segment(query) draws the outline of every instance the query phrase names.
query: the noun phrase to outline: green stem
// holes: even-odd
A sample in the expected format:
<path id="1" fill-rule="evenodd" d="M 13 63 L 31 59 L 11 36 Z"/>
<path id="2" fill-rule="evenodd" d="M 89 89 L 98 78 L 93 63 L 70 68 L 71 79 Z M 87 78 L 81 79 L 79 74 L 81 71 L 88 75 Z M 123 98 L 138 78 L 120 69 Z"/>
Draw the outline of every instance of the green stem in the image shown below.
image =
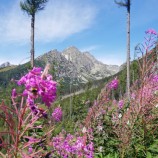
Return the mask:
<path id="1" fill-rule="evenodd" d="M 125 149 L 123 149 L 121 154 L 121 158 L 124 158 Z"/>

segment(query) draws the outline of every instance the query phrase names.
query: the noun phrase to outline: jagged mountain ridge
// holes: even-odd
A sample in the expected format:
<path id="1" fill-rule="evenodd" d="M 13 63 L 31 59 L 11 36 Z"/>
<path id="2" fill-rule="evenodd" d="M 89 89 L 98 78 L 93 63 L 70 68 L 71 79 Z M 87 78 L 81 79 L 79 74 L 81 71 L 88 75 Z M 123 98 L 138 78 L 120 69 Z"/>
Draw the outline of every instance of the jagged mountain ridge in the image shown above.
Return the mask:
<path id="1" fill-rule="evenodd" d="M 56 49 L 44 54 L 45 55 L 40 56 L 35 60 L 40 61 L 42 61 L 47 62 L 54 65 L 56 72 L 57 77 L 59 78 L 63 77 L 64 78 L 72 78 L 70 79 L 81 83 L 85 83 L 89 81 L 90 80 L 95 80 L 102 79 L 102 78 L 110 76 L 118 72 L 119 70 L 119 66 L 115 65 L 108 65 L 104 64 L 97 60 L 96 60 L 94 56 L 93 56 L 88 52 L 82 52 L 77 49 L 77 48 L 72 46 L 60 52 L 57 50 Z"/>

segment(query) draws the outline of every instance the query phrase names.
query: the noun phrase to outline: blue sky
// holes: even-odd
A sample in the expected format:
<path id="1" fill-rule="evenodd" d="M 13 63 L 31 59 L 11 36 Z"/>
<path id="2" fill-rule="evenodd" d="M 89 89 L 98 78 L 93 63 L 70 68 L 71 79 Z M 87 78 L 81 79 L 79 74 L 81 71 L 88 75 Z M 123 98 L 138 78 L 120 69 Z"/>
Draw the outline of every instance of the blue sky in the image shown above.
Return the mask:
<path id="1" fill-rule="evenodd" d="M 115 4 L 113 0 L 49 0 L 45 8 L 46 9 L 36 14 L 35 35 L 35 55 L 36 57 L 44 53 L 57 48 L 60 51 L 70 46 L 75 46 L 82 51 L 88 51 L 99 60 L 106 64 L 116 64 L 120 65 L 126 61 L 126 8 L 120 8 Z M 20 0 L 1 0 L 0 11 L 0 64 L 9 60 L 13 64 L 21 64 L 29 60 L 30 56 L 30 18 L 20 10 L 19 3 Z M 158 0 L 132 0 L 131 11 L 131 60 L 134 55 L 134 47 L 139 43 L 143 42 L 145 30 L 152 28 L 158 31 Z"/>

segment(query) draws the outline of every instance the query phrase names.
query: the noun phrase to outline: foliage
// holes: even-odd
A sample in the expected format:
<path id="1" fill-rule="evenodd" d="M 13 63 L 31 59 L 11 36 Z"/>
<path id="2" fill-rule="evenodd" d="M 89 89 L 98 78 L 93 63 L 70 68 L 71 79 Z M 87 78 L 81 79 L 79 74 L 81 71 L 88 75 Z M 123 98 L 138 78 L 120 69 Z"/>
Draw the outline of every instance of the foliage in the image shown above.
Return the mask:
<path id="1" fill-rule="evenodd" d="M 45 113 L 47 110 L 43 109 L 41 105 L 38 101 L 45 103 L 46 107 L 50 108 L 50 106 L 54 99 L 56 92 L 56 83 L 52 80 L 52 76 L 48 74 L 49 65 L 45 69 L 41 74 L 41 68 L 34 68 L 17 82 L 19 86 L 24 85 L 24 90 L 21 94 L 14 88 L 11 95 L 12 101 L 12 107 L 6 106 L 3 102 L 0 107 L 3 113 L 0 114 L 0 117 L 4 120 L 5 124 L 5 128 L 0 131 L 1 149 L 0 155 L 4 158 L 9 158 L 16 157 L 14 158 L 23 157 L 27 158 L 38 157 L 46 157 L 51 155 L 55 156 L 71 155 L 79 155 L 83 157 L 93 157 L 93 144 L 87 136 L 91 133 L 76 135 L 72 135 L 68 134 L 64 139 L 61 139 L 60 146 L 61 147 L 63 146 L 62 151 L 64 152 L 60 152 L 61 148 L 58 148 L 58 141 L 61 137 L 57 135 L 53 138 L 52 132 L 57 122 L 61 121 L 62 115 L 62 111 L 60 107 L 54 109 L 51 117 L 47 117 L 51 115 Z M 21 97 L 21 100 L 19 104 L 19 97 Z M 65 143 L 69 140 L 70 142 L 67 144 Z M 74 139 L 71 140 L 70 137 Z M 45 118 L 44 120 L 41 118 Z M 74 151 L 72 152 L 72 148 Z M 66 147 L 69 146 L 69 148 Z"/>
<path id="2" fill-rule="evenodd" d="M 97 99 L 97 97 L 100 92 L 100 88 L 93 88 L 95 89 L 90 89 L 78 95 L 73 94 L 72 98 L 68 97 L 70 98 L 62 99 L 60 100 L 55 103 L 54 106 L 56 106 L 60 105 L 62 109 L 63 112 L 63 116 L 61 124 L 63 125 L 58 126 L 57 129 L 55 129 L 54 133 L 58 134 L 62 129 L 66 129 L 64 130 L 72 134 L 79 129 L 79 126 L 86 117 L 89 107 L 91 107 L 95 99 Z M 70 119 L 70 99 L 72 99 L 72 116 Z"/>
<path id="3" fill-rule="evenodd" d="M 158 84 L 157 73 L 157 68 L 155 62 L 155 54 L 151 49 L 155 46 L 150 47 L 147 42 L 154 43 L 154 42 L 149 41 L 155 38 L 150 38 L 150 40 L 148 38 L 147 40 L 145 49 L 141 50 L 145 52 L 142 57 L 137 60 L 139 67 L 139 74 L 138 78 L 131 87 L 131 97 L 130 102 L 126 100 L 126 96 L 120 96 L 119 100 L 115 100 L 113 93 L 113 89 L 110 88 L 108 84 L 103 88 L 97 100 L 93 105 L 89 111 L 85 120 L 85 127 L 87 128 L 91 127 L 94 131 L 93 133 L 95 148 L 95 152 L 96 156 L 104 157 L 108 157 L 115 154 L 122 158 L 132 158 L 136 157 L 138 158 L 153 157 L 157 156 L 157 127 L 157 121 L 158 117 L 157 112 L 157 104 L 158 100 L 157 93 Z M 109 83 L 114 83 L 115 79 L 114 80 Z M 153 35 L 149 35 L 149 37 L 152 37 Z"/>
<path id="4" fill-rule="evenodd" d="M 13 89 L 15 83 L 10 83 L 9 85 L 12 90 L 11 99 L 7 106 L 3 101 L 0 107 L 0 116 L 2 120 L 0 123 L 5 128 L 0 128 L 0 154 L 3 158 L 22 157 L 28 158 L 37 157 L 61 157 L 106 158 L 148 158 L 157 157 L 158 153 L 158 95 L 158 78 L 156 60 L 156 55 L 153 48 L 155 47 L 155 36 L 157 36 L 153 30 L 148 30 L 145 44 L 140 46 L 137 50 L 137 59 L 131 65 L 133 72 L 131 75 L 135 74 L 131 83 L 130 93 L 131 91 L 130 101 L 126 99 L 126 93 L 119 91 L 125 88 L 125 83 L 124 70 L 118 73 L 117 76 L 113 76 L 113 79 L 108 78 L 109 82 L 100 91 L 100 87 L 94 88 L 92 82 L 88 83 L 85 92 L 78 95 L 74 95 L 69 98 L 64 99 L 60 98 L 53 104 L 56 91 L 56 83 L 52 80 L 52 76 L 48 74 L 48 67 L 41 73 L 41 68 L 35 68 L 21 78 L 18 82 L 19 85 L 23 85 L 23 87 L 18 89 Z M 72 103 L 72 110 L 70 113 L 70 103 Z"/>
<path id="5" fill-rule="evenodd" d="M 49 144 L 45 144 L 49 138 L 52 131 L 54 127 L 52 123 L 44 124 L 46 120 L 42 120 L 42 116 L 43 117 L 47 118 L 46 110 L 39 108 L 33 99 L 41 97 L 40 94 L 48 95 L 51 93 L 47 89 L 52 87 L 55 85 L 51 85 L 53 82 L 50 75 L 47 74 L 48 68 L 47 66 L 41 75 L 41 68 L 35 68 L 26 75 L 21 78 L 18 82 L 18 85 L 25 84 L 25 88 L 24 93 L 21 94 L 16 91 L 16 89 L 13 89 L 11 98 L 12 98 L 12 107 L 6 106 L 3 102 L 0 106 L 1 113 L 0 116 L 2 120 L 4 120 L 5 125 L 4 129 L 0 131 L 1 145 L 3 148 L 2 152 L 0 152 L 1 156 L 5 158 L 6 157 L 10 158 L 15 157 L 15 158 L 20 157 L 30 158 L 36 156 L 36 157 L 41 155 L 46 154 L 45 148 Z M 47 98 L 46 104 L 47 106 L 48 101 L 53 102 L 52 99 Z M 18 101 L 21 96 L 21 102 Z M 53 92 L 57 90 L 53 88 Z M 36 89 L 35 93 L 33 89 Z M 27 156 L 28 154 L 29 152 L 29 156 Z"/>
<path id="6" fill-rule="evenodd" d="M 20 2 L 20 6 L 23 11 L 27 12 L 27 14 L 32 16 L 37 12 L 44 9 L 45 5 L 45 3 L 49 0 L 25 0 L 24 2 Z"/>

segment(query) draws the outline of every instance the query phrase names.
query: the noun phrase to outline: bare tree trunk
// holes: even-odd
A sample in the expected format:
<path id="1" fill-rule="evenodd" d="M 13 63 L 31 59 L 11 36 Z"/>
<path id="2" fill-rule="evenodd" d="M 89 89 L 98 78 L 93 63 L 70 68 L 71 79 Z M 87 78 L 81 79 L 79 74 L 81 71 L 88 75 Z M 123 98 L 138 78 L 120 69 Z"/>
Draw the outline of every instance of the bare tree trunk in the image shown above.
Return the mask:
<path id="1" fill-rule="evenodd" d="M 35 15 L 32 15 L 31 22 L 31 49 L 30 54 L 31 52 L 31 66 L 33 69 L 34 65 L 34 31 L 35 19 Z"/>
<path id="2" fill-rule="evenodd" d="M 127 11 L 127 97 L 129 101 L 130 99 L 130 0 L 128 0 Z"/>
<path id="3" fill-rule="evenodd" d="M 156 53 L 157 65 L 156 63 L 158 69 L 158 40 L 157 38 L 156 47 Z"/>

